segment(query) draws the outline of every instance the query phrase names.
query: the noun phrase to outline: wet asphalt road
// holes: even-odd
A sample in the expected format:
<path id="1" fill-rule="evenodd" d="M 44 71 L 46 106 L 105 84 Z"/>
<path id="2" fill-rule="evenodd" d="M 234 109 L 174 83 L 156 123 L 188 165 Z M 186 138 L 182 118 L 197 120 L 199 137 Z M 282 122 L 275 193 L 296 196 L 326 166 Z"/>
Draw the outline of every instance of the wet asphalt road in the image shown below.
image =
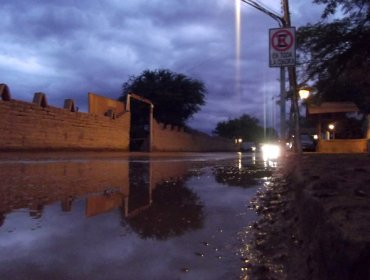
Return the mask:
<path id="1" fill-rule="evenodd" d="M 274 167 L 266 165 L 258 154 L 225 153 L 221 154 L 140 154 L 94 153 L 14 154 L 0 154 L 0 279 L 239 279 L 242 265 L 239 250 L 245 241 L 240 239 L 249 224 L 256 219 L 256 214 L 247 207 L 255 195 L 258 188 L 268 183 Z"/>

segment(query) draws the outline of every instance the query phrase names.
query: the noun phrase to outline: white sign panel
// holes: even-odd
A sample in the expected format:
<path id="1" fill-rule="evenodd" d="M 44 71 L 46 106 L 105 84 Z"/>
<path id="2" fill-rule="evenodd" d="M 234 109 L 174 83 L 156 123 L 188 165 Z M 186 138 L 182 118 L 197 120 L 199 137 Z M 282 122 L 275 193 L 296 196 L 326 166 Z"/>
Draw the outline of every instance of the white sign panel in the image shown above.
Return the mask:
<path id="1" fill-rule="evenodd" d="M 269 63 L 270 67 L 294 66 L 296 63 L 296 57 L 295 34 L 295 30 L 294 26 L 289 28 L 277 28 L 269 30 Z"/>

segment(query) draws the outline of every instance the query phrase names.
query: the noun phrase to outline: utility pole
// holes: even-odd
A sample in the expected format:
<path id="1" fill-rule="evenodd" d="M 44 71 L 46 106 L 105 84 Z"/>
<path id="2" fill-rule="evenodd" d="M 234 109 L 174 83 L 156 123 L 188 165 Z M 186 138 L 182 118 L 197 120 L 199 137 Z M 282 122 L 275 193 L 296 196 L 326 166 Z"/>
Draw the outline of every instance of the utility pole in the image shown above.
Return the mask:
<path id="1" fill-rule="evenodd" d="M 280 69 L 280 138 L 284 145 L 285 145 L 286 137 L 286 101 L 285 82 L 285 67 L 281 66 Z"/>
<path id="2" fill-rule="evenodd" d="M 290 89 L 292 93 L 292 104 L 291 104 L 293 111 L 293 117 L 294 147 L 294 151 L 301 154 L 302 150 L 300 136 L 299 113 L 298 96 L 298 92 L 296 72 L 296 66 L 288 66 L 288 70 Z M 283 17 L 285 23 L 285 27 L 291 27 L 290 15 L 289 8 L 289 4 L 288 0 L 282 0 L 282 4 L 284 13 Z"/>

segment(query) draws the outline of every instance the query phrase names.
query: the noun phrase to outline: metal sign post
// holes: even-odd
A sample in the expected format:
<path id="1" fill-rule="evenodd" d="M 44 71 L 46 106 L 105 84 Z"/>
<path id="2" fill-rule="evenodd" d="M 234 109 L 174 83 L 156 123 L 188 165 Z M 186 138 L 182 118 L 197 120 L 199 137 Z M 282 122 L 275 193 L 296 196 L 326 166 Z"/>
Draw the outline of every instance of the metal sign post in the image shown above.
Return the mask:
<path id="1" fill-rule="evenodd" d="M 296 62 L 295 29 L 293 26 L 288 28 L 277 28 L 269 30 L 269 61 L 270 67 L 278 67 L 291 66 L 295 66 Z"/>
<path id="2" fill-rule="evenodd" d="M 280 67 L 280 86 L 281 84 L 280 93 L 280 136 L 281 140 L 286 141 L 286 132 L 285 128 L 286 116 L 286 108 L 285 104 L 286 100 L 285 87 L 285 66 L 294 66 L 296 62 L 296 58 L 295 35 L 295 28 L 275 28 L 269 30 L 269 63 L 270 67 Z"/>
<path id="3" fill-rule="evenodd" d="M 296 75 L 295 71 L 296 59 L 296 45 L 295 28 L 290 26 L 286 20 L 286 26 L 283 28 L 275 28 L 269 30 L 269 61 L 270 67 L 288 67 L 289 78 L 290 82 L 291 91 L 293 92 L 292 100 L 292 104 L 294 121 L 294 143 L 295 141 L 294 150 L 298 152 L 301 152 L 299 121 L 299 113 L 298 102 L 296 94 Z M 285 96 L 281 95 L 281 115 L 285 113 Z M 281 131 L 285 133 L 285 127 L 281 125 Z M 281 117 L 281 121 L 283 121 L 283 117 Z M 281 72 L 282 75 L 282 69 Z M 284 117 L 285 120 L 285 114 Z"/>

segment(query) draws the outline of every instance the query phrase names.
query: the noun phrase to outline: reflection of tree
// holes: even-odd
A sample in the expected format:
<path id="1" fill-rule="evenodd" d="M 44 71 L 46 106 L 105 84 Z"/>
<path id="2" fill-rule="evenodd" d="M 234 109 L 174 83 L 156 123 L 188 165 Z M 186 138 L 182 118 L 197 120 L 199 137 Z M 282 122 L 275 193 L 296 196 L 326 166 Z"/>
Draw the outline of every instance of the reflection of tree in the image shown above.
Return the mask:
<path id="1" fill-rule="evenodd" d="M 150 170 L 149 162 L 129 162 L 129 174 L 130 188 L 128 206 L 128 211 L 131 212 L 144 206 L 149 204 L 150 198 L 150 180 L 149 176 Z"/>
<path id="2" fill-rule="evenodd" d="M 4 224 L 5 218 L 5 214 L 1 212 L 0 213 L 0 227 Z"/>
<path id="3" fill-rule="evenodd" d="M 218 183 L 226 184 L 230 186 L 237 186 L 245 188 L 253 187 L 257 184 L 259 179 L 266 177 L 270 177 L 272 174 L 272 169 L 267 169 L 262 166 L 254 165 L 248 165 L 250 166 L 245 166 L 241 168 L 233 166 L 214 167 L 213 172 L 215 179 Z"/>
<path id="4" fill-rule="evenodd" d="M 203 206 L 199 198 L 196 194 L 184 186 L 184 182 L 180 181 L 176 182 L 167 182 L 158 184 L 152 194 L 152 199 L 153 201 L 150 207 L 144 211 L 128 219 L 127 222 L 134 231 L 139 234 L 140 237 L 145 239 L 150 238 L 155 238 L 161 240 L 165 240 L 171 237 L 179 236 L 188 231 L 202 228 L 204 220 L 203 211 L 202 212 Z"/>
<path id="5" fill-rule="evenodd" d="M 32 218 L 37 219 L 41 218 L 42 216 L 43 211 L 44 207 L 44 205 L 40 204 L 34 204 L 36 205 L 31 205 L 30 207 L 29 214 Z"/>

